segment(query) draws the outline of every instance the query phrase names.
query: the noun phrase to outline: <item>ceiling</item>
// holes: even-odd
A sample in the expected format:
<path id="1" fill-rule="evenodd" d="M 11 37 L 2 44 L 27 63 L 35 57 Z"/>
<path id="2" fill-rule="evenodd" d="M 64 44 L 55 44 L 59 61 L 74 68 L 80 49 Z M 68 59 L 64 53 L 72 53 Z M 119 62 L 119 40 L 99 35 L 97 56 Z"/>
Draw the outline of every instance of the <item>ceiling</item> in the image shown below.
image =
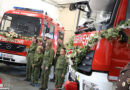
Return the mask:
<path id="1" fill-rule="evenodd" d="M 67 4 L 77 2 L 84 1 L 88 1 L 86 0 L 49 0 L 58 4 Z"/>
<path id="2" fill-rule="evenodd" d="M 59 8 L 63 8 L 68 7 L 69 4 L 72 3 L 83 1 L 90 1 L 88 0 L 41 0 L 43 1 L 53 5 Z"/>
<path id="3" fill-rule="evenodd" d="M 72 3 L 76 2 L 85 1 L 89 1 L 87 0 L 41 0 L 47 2 L 54 5 L 63 5 Z"/>

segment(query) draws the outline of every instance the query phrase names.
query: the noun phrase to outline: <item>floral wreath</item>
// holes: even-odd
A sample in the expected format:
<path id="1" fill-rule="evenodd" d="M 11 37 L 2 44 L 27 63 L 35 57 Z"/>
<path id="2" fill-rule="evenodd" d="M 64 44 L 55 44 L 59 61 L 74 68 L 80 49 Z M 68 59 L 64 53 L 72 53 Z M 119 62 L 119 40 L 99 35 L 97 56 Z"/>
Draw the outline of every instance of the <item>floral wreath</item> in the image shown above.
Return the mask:
<path id="1" fill-rule="evenodd" d="M 123 31 L 123 29 L 130 29 L 130 20 L 123 22 L 115 27 L 114 28 L 110 28 L 106 30 L 102 31 L 100 31 L 93 34 L 95 35 L 90 36 L 88 41 L 87 42 L 87 43 L 84 47 L 83 45 L 79 48 L 74 47 L 73 45 L 74 35 L 67 44 L 67 52 L 71 49 L 72 49 L 72 53 L 70 54 L 69 55 L 70 58 L 73 59 L 73 66 L 76 71 L 77 69 L 77 65 L 83 60 L 86 55 L 86 53 L 90 51 L 90 48 L 94 47 L 97 43 L 97 42 L 103 38 L 107 39 L 108 41 L 113 40 L 118 40 L 116 39 L 121 40 L 122 40 L 123 34 L 121 33 L 125 33 Z M 126 36 L 129 38 L 127 38 L 128 42 L 127 44 L 129 47 L 130 41 L 130 36 Z"/>

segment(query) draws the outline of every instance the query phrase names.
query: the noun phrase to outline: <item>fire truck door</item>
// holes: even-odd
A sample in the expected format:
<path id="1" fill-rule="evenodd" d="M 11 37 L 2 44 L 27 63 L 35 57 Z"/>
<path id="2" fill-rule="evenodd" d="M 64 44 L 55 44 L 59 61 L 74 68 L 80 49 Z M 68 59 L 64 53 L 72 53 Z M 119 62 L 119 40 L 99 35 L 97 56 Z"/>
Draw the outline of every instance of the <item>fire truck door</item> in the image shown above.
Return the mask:
<path id="1" fill-rule="evenodd" d="M 129 45 L 130 41 L 130 29 L 125 29 L 120 32 L 120 33 L 122 36 L 121 40 L 116 40 L 113 45 L 113 49 L 112 58 L 110 70 L 109 75 L 109 79 L 112 80 L 117 80 L 117 76 L 119 75 L 121 69 L 129 62 L 130 62 L 130 43 Z M 124 16 L 126 21 L 129 19 L 130 19 L 130 0 L 128 0 L 127 10 L 126 11 L 126 15 Z"/>

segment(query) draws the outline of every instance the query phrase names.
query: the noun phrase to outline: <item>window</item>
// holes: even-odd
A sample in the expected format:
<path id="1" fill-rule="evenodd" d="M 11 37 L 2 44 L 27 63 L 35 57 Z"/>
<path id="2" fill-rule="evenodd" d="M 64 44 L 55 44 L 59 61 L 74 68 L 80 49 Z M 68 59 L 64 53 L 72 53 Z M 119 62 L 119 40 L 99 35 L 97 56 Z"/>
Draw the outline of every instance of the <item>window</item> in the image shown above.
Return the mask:
<path id="1" fill-rule="evenodd" d="M 54 32 L 55 28 L 53 24 L 49 24 L 45 19 L 43 27 L 43 36 L 48 33 L 50 34 L 50 38 L 53 39 L 54 37 Z"/>
<path id="2" fill-rule="evenodd" d="M 127 10 L 126 15 L 126 20 L 130 19 L 130 0 L 128 0 Z"/>
<path id="3" fill-rule="evenodd" d="M 53 40 L 54 37 L 54 31 L 55 27 L 51 24 L 48 26 L 50 26 L 49 29 L 49 33 L 51 36 Z"/>
<path id="4" fill-rule="evenodd" d="M 48 23 L 45 19 L 44 21 L 43 28 L 42 36 L 44 36 L 48 27 Z"/>
<path id="5" fill-rule="evenodd" d="M 116 1 L 119 1 L 117 0 L 88 0 L 89 2 L 90 7 L 92 11 L 91 14 L 90 18 L 87 18 L 86 12 L 82 12 L 82 14 L 80 14 L 81 20 L 80 18 L 79 26 L 84 25 L 82 24 L 86 24 L 86 25 L 88 29 L 101 30 L 107 27 L 103 26 L 109 24 L 111 19 L 112 19 L 112 16 L 114 12 L 113 11 L 115 7 Z M 88 9 L 87 6 L 86 9 Z"/>
<path id="6" fill-rule="evenodd" d="M 34 17 L 20 15 L 12 14 L 5 14 L 3 17 L 2 22 L 0 28 L 0 30 L 5 31 L 11 32 L 15 32 L 15 33 L 20 35 L 22 36 L 26 36 L 30 37 L 36 35 L 38 36 L 40 32 L 41 25 L 42 19 Z"/>
<path id="7" fill-rule="evenodd" d="M 4 30 L 5 31 L 9 29 L 10 26 L 11 28 L 11 23 L 12 17 L 8 16 L 4 16 L 4 17 L 2 21 L 0 30 Z"/>

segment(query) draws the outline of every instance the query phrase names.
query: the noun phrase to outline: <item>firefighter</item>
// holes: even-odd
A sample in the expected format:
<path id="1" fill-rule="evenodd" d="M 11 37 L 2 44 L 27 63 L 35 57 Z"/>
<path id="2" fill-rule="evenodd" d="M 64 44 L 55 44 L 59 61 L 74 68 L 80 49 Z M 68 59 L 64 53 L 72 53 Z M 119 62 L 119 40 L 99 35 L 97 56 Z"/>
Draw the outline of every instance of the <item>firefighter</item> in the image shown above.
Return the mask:
<path id="1" fill-rule="evenodd" d="M 58 43 L 56 55 L 54 63 L 53 63 L 55 67 L 55 65 L 56 63 L 59 56 L 60 56 L 60 52 L 61 48 L 64 48 L 63 42 L 62 38 L 59 38 L 58 41 Z"/>
<path id="2" fill-rule="evenodd" d="M 42 52 L 44 55 L 45 48 L 45 44 L 42 38 L 43 37 L 38 37 L 38 46 L 42 46 L 43 48 Z M 41 73 L 42 71 L 40 67 L 39 79 L 41 77 Z"/>
<path id="3" fill-rule="evenodd" d="M 59 38 L 58 41 L 57 50 L 55 58 L 53 62 L 54 69 L 55 71 L 55 66 L 58 58 L 60 55 L 60 49 L 63 48 L 64 48 L 63 42 L 62 38 Z M 53 82 L 55 81 L 55 74 L 53 78 L 54 79 L 49 80 Z"/>
<path id="4" fill-rule="evenodd" d="M 48 81 L 50 72 L 50 68 L 51 68 L 54 55 L 54 50 L 52 48 L 52 41 L 51 40 L 47 40 L 46 44 L 46 48 L 43 58 L 42 68 L 41 81 L 41 86 L 40 90 L 44 90 L 48 88 Z"/>
<path id="5" fill-rule="evenodd" d="M 26 57 L 27 61 L 26 74 L 26 79 L 24 80 L 29 81 L 31 80 L 32 68 L 32 64 L 34 57 L 33 57 L 36 49 L 37 47 L 37 37 L 35 36 L 33 37 L 32 38 L 32 42 L 29 49 L 28 53 Z"/>
<path id="6" fill-rule="evenodd" d="M 122 69 L 124 70 L 121 70 L 117 83 L 117 87 L 116 90 L 130 90 L 130 62 Z"/>
<path id="7" fill-rule="evenodd" d="M 46 33 L 44 37 L 44 45 L 43 46 L 45 46 L 47 40 L 49 40 L 53 39 L 51 34 L 47 33 Z M 54 79 L 54 66 L 52 66 L 50 71 L 49 80 L 53 80 L 54 82 L 53 77 Z M 45 48 L 46 47 L 44 47 L 44 48 Z M 44 54 L 44 51 L 43 52 Z M 54 63 L 54 60 L 53 61 Z"/>
<path id="8" fill-rule="evenodd" d="M 34 61 L 32 65 L 33 73 L 33 77 L 32 84 L 31 85 L 36 87 L 37 85 L 38 87 L 38 81 L 40 72 L 41 64 L 42 66 L 43 56 L 43 52 L 42 54 L 43 47 L 42 46 L 38 46 L 34 56 Z"/>
<path id="9" fill-rule="evenodd" d="M 55 89 L 58 90 L 56 89 L 61 90 L 63 89 L 61 89 L 64 82 L 65 75 L 67 70 L 68 62 L 67 64 L 67 59 L 65 57 L 65 48 L 61 48 L 60 51 L 60 56 L 58 57 L 55 69 Z"/>

